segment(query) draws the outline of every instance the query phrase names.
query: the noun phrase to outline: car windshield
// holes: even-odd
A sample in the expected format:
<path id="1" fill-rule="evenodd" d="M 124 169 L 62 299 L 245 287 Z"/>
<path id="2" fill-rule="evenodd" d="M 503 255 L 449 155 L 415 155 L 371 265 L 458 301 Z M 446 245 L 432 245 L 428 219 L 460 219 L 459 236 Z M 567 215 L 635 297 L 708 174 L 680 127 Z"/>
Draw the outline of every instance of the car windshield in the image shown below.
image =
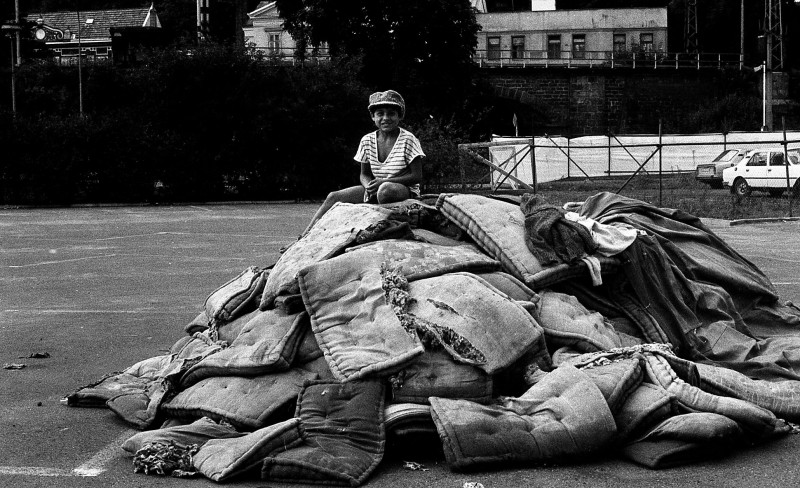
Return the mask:
<path id="1" fill-rule="evenodd" d="M 738 152 L 737 150 L 725 150 L 716 157 L 712 162 L 726 162 L 732 159 Z"/>

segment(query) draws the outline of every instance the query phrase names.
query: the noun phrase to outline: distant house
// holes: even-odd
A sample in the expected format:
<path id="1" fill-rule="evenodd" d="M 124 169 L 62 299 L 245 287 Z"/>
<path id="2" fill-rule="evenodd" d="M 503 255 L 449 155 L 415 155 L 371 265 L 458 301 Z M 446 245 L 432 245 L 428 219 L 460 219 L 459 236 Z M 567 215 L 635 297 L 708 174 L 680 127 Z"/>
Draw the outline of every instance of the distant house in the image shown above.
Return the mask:
<path id="1" fill-rule="evenodd" d="M 255 10 L 248 13 L 248 20 L 243 28 L 245 45 L 269 56 L 292 58 L 296 55 L 297 44 L 290 34 L 283 29 L 283 19 L 279 16 L 276 1 L 261 1 Z M 308 56 L 328 57 L 327 45 L 322 45 L 315 52 L 308 48 Z"/>
<path id="2" fill-rule="evenodd" d="M 34 35 L 38 40 L 43 41 L 56 60 L 64 64 L 75 63 L 80 50 L 84 59 L 91 61 L 104 61 L 112 59 L 113 53 L 112 41 L 113 35 L 119 36 L 129 28 L 139 29 L 144 28 L 161 29 L 161 24 L 153 4 L 148 8 L 83 11 L 68 11 L 29 13 L 28 20 L 35 20 Z"/>
<path id="3" fill-rule="evenodd" d="M 666 52 L 668 36 L 667 8 L 619 8 L 580 10 L 555 10 L 554 3 L 533 1 L 533 8 L 542 10 L 503 12 L 487 12 L 484 2 L 477 0 L 472 3 L 478 11 L 476 19 L 483 29 L 479 33 L 476 59 L 483 65 L 546 65 L 551 66 L 607 64 L 615 60 L 649 59 Z"/>

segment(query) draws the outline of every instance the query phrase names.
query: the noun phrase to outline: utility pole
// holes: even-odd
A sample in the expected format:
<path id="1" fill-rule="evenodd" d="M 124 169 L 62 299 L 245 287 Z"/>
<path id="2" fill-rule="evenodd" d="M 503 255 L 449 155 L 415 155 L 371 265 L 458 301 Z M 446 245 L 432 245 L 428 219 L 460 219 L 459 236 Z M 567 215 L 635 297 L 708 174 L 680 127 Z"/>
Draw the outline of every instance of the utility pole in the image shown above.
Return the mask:
<path id="1" fill-rule="evenodd" d="M 22 62 L 21 39 L 21 34 L 20 30 L 16 30 L 16 52 L 17 54 L 16 65 L 20 66 Z M 15 0 L 15 22 L 18 27 L 21 27 L 20 20 L 20 15 L 19 0 Z"/>
<path id="2" fill-rule="evenodd" d="M 78 66 L 79 88 L 79 114 L 82 119 L 84 113 L 83 106 L 83 98 L 82 75 L 82 55 L 81 34 L 81 30 L 80 11 L 76 11 L 77 23 L 78 56 Z"/>
<path id="3" fill-rule="evenodd" d="M 698 53 L 699 50 L 698 37 L 697 0 L 686 0 L 686 4 L 685 25 L 684 32 L 685 52 L 690 53 Z"/>

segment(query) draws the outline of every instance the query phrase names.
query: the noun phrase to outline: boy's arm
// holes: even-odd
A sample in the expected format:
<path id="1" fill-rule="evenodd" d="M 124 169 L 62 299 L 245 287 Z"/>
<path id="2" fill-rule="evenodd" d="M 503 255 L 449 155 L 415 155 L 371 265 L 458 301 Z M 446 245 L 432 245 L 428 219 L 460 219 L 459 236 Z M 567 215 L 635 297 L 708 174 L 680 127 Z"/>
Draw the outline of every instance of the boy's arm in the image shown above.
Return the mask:
<path id="1" fill-rule="evenodd" d="M 361 169 L 359 179 L 362 186 L 366 189 L 368 189 L 369 183 L 371 181 L 374 179 L 369 163 L 365 163 L 361 162 Z"/>

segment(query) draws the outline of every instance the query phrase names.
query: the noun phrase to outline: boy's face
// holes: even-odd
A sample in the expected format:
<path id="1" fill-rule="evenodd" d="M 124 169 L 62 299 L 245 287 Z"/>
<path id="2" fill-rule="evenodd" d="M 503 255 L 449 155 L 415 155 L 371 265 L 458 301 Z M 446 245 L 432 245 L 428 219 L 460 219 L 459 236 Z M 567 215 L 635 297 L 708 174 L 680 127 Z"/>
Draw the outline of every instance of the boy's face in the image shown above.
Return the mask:
<path id="1" fill-rule="evenodd" d="M 394 131 L 398 128 L 401 119 L 398 108 L 390 106 L 379 106 L 372 111 L 372 118 L 377 128 L 381 131 L 386 133 Z"/>

